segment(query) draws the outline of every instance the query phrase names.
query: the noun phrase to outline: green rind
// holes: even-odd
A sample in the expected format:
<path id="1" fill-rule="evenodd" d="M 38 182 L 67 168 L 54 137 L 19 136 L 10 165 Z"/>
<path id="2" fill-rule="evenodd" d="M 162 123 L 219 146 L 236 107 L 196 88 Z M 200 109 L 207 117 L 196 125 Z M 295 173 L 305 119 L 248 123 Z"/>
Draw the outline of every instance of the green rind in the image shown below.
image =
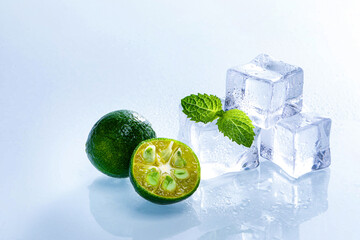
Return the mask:
<path id="1" fill-rule="evenodd" d="M 136 192 L 145 199 L 151 202 L 162 205 L 166 205 L 176 203 L 181 201 L 191 196 L 197 189 L 200 183 L 200 176 L 201 174 L 200 163 L 198 169 L 199 173 L 198 180 L 193 190 L 187 194 L 181 197 L 174 198 L 160 197 L 150 192 L 145 189 L 139 184 L 136 182 L 133 171 L 133 160 L 136 153 L 139 147 L 143 144 L 147 142 L 150 142 L 154 140 L 164 140 L 173 141 L 179 144 L 184 145 L 189 148 L 196 160 L 199 162 L 199 161 L 196 155 L 191 148 L 184 143 L 177 140 L 165 138 L 154 138 L 146 140 L 145 140 L 138 144 L 138 145 L 133 152 L 131 159 L 130 164 L 129 172 L 130 180 Z"/>
<path id="2" fill-rule="evenodd" d="M 109 176 L 119 178 L 124 178 L 129 176 L 129 167 L 132 153 L 138 144 L 144 140 L 156 137 L 156 134 L 148 121 L 136 112 L 128 110 L 119 110 L 108 113 L 98 120 L 90 131 L 86 144 L 86 153 L 91 163 L 101 172 Z"/>

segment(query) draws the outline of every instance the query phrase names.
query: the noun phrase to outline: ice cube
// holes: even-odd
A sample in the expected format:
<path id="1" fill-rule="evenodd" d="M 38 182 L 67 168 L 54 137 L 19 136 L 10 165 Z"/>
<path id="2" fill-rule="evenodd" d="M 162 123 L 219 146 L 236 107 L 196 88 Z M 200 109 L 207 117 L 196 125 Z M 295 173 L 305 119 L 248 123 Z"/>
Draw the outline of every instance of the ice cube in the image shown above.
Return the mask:
<path id="1" fill-rule="evenodd" d="M 192 148 L 199 159 L 201 166 L 201 175 L 202 179 L 212 178 L 229 172 L 233 172 L 255 168 L 259 165 L 259 161 L 257 141 L 257 137 L 261 129 L 255 128 L 256 135 L 252 146 L 249 148 L 239 145 L 223 135 L 223 133 L 219 132 L 218 128 L 216 124 L 216 120 L 210 123 L 205 124 L 200 122 L 198 123 L 190 120 L 182 111 L 182 107 L 180 105 L 180 119 L 179 140 L 182 141 Z"/>
<path id="2" fill-rule="evenodd" d="M 249 63 L 229 69 L 227 72 L 225 110 L 236 108 L 243 110 L 253 120 L 255 125 L 261 128 L 269 128 L 273 126 L 282 118 L 291 116 L 301 111 L 302 107 L 303 77 L 303 70 L 299 67 L 295 66 L 276 60 L 265 54 L 261 54 Z"/>
<path id="3" fill-rule="evenodd" d="M 260 146 L 260 156 L 264 159 L 270 160 L 279 166 L 290 176 L 296 178 L 313 170 L 321 169 L 329 166 L 331 162 L 329 143 L 329 139 L 331 126 L 331 119 L 317 116 L 313 114 L 300 113 L 296 115 L 283 119 L 276 124 L 273 128 L 267 129 L 263 129 L 261 133 Z"/>

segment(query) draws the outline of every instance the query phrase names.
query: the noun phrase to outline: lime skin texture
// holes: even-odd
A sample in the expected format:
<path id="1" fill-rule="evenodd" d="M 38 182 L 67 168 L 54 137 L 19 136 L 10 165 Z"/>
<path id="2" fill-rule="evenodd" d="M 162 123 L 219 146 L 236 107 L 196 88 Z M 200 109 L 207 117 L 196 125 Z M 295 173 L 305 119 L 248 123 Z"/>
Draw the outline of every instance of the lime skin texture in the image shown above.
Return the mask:
<path id="1" fill-rule="evenodd" d="M 179 202 L 191 196 L 197 189 L 200 183 L 200 164 L 196 155 L 190 147 L 183 143 L 174 139 L 162 138 L 156 138 L 152 139 L 149 139 L 142 142 L 137 146 L 132 155 L 129 171 L 130 171 L 130 180 L 136 192 L 145 199 L 156 204 L 165 205 Z M 141 179 L 145 179 L 147 172 L 149 175 L 149 170 L 139 170 L 139 165 L 145 165 L 139 162 L 140 156 L 144 156 L 143 153 L 146 146 L 159 146 L 159 141 L 166 147 L 172 142 L 177 146 L 173 149 L 172 156 L 176 156 L 176 149 L 181 148 L 184 153 L 184 159 L 189 162 L 184 166 L 181 167 L 190 173 L 188 179 L 178 179 L 172 175 L 171 175 L 174 180 L 176 180 L 177 184 L 176 190 L 172 192 L 168 192 L 164 190 L 158 191 Z M 144 167 L 150 169 L 154 167 L 161 169 L 163 164 L 159 163 L 164 160 L 160 158 L 162 152 L 157 152 L 157 157 L 162 160 L 156 160 L 157 163 L 150 164 Z M 157 189 L 160 189 L 165 178 L 163 176 L 159 181 Z M 175 193 L 181 188 L 186 189 L 183 193 Z"/>
<path id="2" fill-rule="evenodd" d="M 86 144 L 86 153 L 91 163 L 101 172 L 109 176 L 119 178 L 124 178 L 129 176 L 129 166 L 131 157 L 134 150 L 139 143 L 147 139 L 155 138 L 156 134 L 151 125 L 142 115 L 130 110 L 119 110 L 108 113 L 98 120 L 92 128 L 89 134 Z"/>

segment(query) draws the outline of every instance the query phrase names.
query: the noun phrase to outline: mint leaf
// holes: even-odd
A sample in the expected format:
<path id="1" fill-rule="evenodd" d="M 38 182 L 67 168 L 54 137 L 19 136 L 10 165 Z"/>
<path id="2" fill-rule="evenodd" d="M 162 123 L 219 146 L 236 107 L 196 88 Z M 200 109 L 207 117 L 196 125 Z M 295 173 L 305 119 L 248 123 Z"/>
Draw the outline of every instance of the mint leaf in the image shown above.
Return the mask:
<path id="1" fill-rule="evenodd" d="M 181 100 L 181 106 L 183 107 L 183 111 L 192 121 L 199 122 L 207 123 L 212 121 L 219 117 L 223 113 L 221 100 L 217 97 L 213 95 L 201 94 L 196 95 L 192 94 L 192 95 L 186 97 Z"/>
<path id="2" fill-rule="evenodd" d="M 192 121 L 199 122 L 207 123 L 219 118 L 217 122 L 218 128 L 220 132 L 221 132 L 230 139 L 240 145 L 243 145 L 247 147 L 251 146 L 254 140 L 255 133 L 253 132 L 254 127 L 251 120 L 243 111 L 236 109 L 229 110 L 224 112 L 222 109 L 222 105 L 221 100 L 217 97 L 213 95 L 201 94 L 196 95 L 192 94 L 192 95 L 186 97 L 181 100 L 181 104 L 183 111 Z"/>
<path id="3" fill-rule="evenodd" d="M 243 145 L 247 147 L 251 146 L 253 142 L 255 134 L 253 130 L 254 128 L 250 119 L 243 111 L 237 109 L 233 109 L 225 112 L 223 114 L 218 120 L 217 123 L 219 131 L 221 132 L 230 139 L 240 145 Z"/>

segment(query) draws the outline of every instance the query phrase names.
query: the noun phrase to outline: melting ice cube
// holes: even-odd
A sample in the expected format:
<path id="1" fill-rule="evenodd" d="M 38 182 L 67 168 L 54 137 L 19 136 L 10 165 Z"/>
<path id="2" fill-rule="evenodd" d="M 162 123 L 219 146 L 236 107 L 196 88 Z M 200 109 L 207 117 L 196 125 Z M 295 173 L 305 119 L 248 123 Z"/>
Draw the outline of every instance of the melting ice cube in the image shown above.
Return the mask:
<path id="1" fill-rule="evenodd" d="M 255 168 L 259 165 L 259 161 L 257 141 L 257 137 L 261 129 L 257 128 L 255 130 L 256 135 L 253 144 L 250 148 L 240 145 L 226 137 L 219 131 L 215 121 L 210 123 L 205 124 L 200 122 L 198 123 L 190 120 L 182 111 L 182 107 L 180 105 L 180 121 L 179 140 L 184 142 L 192 148 L 199 159 L 201 166 L 201 178 L 204 179 L 212 178 L 229 172 L 233 172 Z"/>
<path id="2" fill-rule="evenodd" d="M 229 69 L 227 72 L 225 110 L 236 108 L 243 110 L 253 120 L 255 125 L 262 128 L 268 128 L 274 126 L 277 121 L 281 119 L 295 114 L 301 111 L 302 107 L 303 77 L 303 70 L 299 67 L 294 66 L 274 59 L 267 54 L 261 54 L 249 63 Z"/>
<path id="3" fill-rule="evenodd" d="M 329 143 L 331 124 L 331 119 L 317 116 L 313 114 L 308 114 L 302 113 L 280 120 L 273 128 L 267 129 L 263 129 L 261 133 L 260 146 L 260 156 L 265 159 L 272 161 L 279 166 L 289 175 L 296 178 L 313 170 L 321 169 L 329 166 L 331 162 Z"/>

